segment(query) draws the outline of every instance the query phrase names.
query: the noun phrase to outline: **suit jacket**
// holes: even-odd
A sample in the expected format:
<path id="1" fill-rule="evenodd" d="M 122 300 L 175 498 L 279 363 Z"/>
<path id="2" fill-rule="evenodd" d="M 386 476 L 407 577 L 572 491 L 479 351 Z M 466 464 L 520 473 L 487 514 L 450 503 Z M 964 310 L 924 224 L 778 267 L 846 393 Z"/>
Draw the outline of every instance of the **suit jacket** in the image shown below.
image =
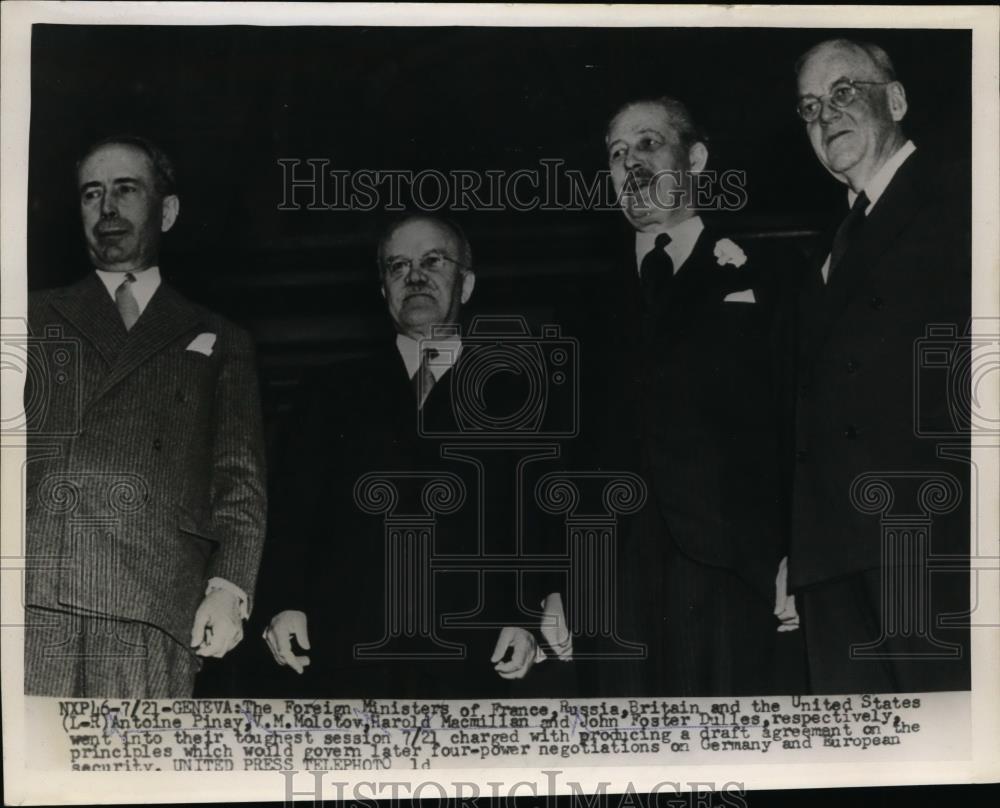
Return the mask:
<path id="1" fill-rule="evenodd" d="M 188 646 L 194 615 L 211 577 L 223 577 L 253 596 L 265 529 L 265 492 L 261 424 L 253 345 L 248 334 L 223 318 L 187 300 L 162 283 L 129 333 L 100 279 L 93 272 L 75 285 L 30 296 L 31 362 L 38 373 L 30 374 L 24 398 L 29 424 L 27 479 L 27 604 L 46 608 L 81 611 L 153 624 Z M 187 348 L 198 334 L 216 335 L 210 355 Z"/>
<path id="2" fill-rule="evenodd" d="M 790 563 L 791 585 L 801 587 L 882 565 L 879 517 L 854 506 L 849 492 L 853 481 L 865 472 L 944 472 L 954 474 L 965 488 L 968 482 L 967 465 L 936 457 L 937 439 L 918 432 L 949 430 L 962 387 L 961 362 L 952 362 L 955 373 L 934 375 L 935 368 L 921 366 L 919 341 L 932 324 L 954 327 L 958 336 L 943 340 L 943 349 L 952 358 L 961 356 L 963 331 L 970 315 L 970 202 L 968 166 L 950 166 L 919 150 L 906 159 L 864 221 L 862 229 L 824 286 L 819 270 L 829 251 L 829 239 L 803 280 L 799 311 L 799 352 L 796 382 L 796 453 Z M 934 552 L 968 553 L 968 500 L 949 517 L 934 519 Z M 901 512 L 918 510 L 897 490 L 896 508 Z M 955 427 L 953 441 L 969 443 Z"/>
<path id="3" fill-rule="evenodd" d="M 773 598 L 774 577 L 784 544 L 784 506 L 780 469 L 779 354 L 783 320 L 794 288 L 778 268 L 751 261 L 740 267 L 720 265 L 713 252 L 723 234 L 706 226 L 687 260 L 675 274 L 666 302 L 652 309 L 643 304 L 631 242 L 629 255 L 600 284 L 599 340 L 590 339 L 585 351 L 591 359 L 586 368 L 588 394 L 584 419 L 592 464 L 640 471 L 646 478 L 651 499 L 678 550 L 698 562 L 735 571 L 765 598 Z M 728 294 L 752 290 L 755 303 L 725 301 Z"/>
<path id="4" fill-rule="evenodd" d="M 489 660 L 501 626 L 526 621 L 516 602 L 534 611 L 550 588 L 541 575 L 523 575 L 519 584 L 512 571 L 480 574 L 474 561 L 461 568 L 442 568 L 441 557 L 518 552 L 513 543 L 515 518 L 514 474 L 522 452 L 492 441 L 493 449 L 469 448 L 469 439 L 420 436 L 414 389 L 394 342 L 389 341 L 372 357 L 335 364 L 306 381 L 286 425 L 273 485 L 273 516 L 262 590 L 268 617 L 292 608 L 308 614 L 311 663 L 302 677 L 277 675 L 273 683 L 258 681 L 247 686 L 256 696 L 269 689 L 282 696 L 339 697 L 382 696 L 448 697 L 504 695 L 508 684 L 497 676 Z M 462 656 L 444 660 L 382 660 L 357 658 L 354 646 L 380 641 L 386 633 L 389 594 L 403 593 L 407 582 L 387 577 L 385 514 L 364 509 L 355 493 L 359 478 L 372 474 L 391 479 L 398 497 L 388 517 L 408 519 L 407 514 L 426 514 L 433 523 L 435 568 L 425 583 L 434 582 L 434 602 L 424 601 L 440 641 L 465 647 Z M 433 386 L 423 406 L 424 429 L 442 436 L 460 434 L 451 403 L 455 366 Z M 459 481 L 462 503 L 452 512 L 429 508 L 422 491 L 428 477 L 446 475 Z M 487 402 L 525 394 L 505 386 L 485 393 Z M 527 518 L 527 552 L 538 552 L 537 527 Z M 475 624 L 462 628 L 443 625 L 442 617 L 462 615 Z M 528 466 L 524 490 L 531 492 L 534 471 Z M 417 610 L 404 606 L 404 618 L 417 620 Z M 458 360 L 460 365 L 469 352 L 467 346 Z"/>

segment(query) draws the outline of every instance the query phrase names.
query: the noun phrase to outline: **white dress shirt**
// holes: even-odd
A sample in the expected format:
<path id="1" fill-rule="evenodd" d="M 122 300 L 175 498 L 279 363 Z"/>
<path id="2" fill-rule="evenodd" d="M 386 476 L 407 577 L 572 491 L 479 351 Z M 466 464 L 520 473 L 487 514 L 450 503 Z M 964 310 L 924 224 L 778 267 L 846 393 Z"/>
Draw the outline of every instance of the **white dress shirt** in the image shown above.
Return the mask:
<path id="1" fill-rule="evenodd" d="M 642 261 L 654 247 L 656 238 L 662 231 L 671 237 L 671 242 L 666 246 L 665 251 L 672 261 L 675 275 L 684 263 L 689 258 L 704 227 L 701 217 L 696 215 L 668 229 L 654 232 L 636 232 L 635 249 L 637 271 L 641 269 Z"/>
<path id="2" fill-rule="evenodd" d="M 869 204 L 865 211 L 865 216 L 870 215 L 876 204 L 893 178 L 895 174 L 909 156 L 915 152 L 916 146 L 912 141 L 908 140 L 905 144 L 892 155 L 872 178 L 863 190 L 869 200 Z M 821 270 L 824 283 L 827 283 L 830 267 L 830 255 L 828 255 Z M 852 208 L 855 201 L 860 194 L 848 189 L 848 205 Z"/>
<path id="3" fill-rule="evenodd" d="M 158 266 L 153 266 L 143 270 L 131 273 L 135 279 L 130 289 L 138 305 L 140 316 L 145 309 L 155 292 L 161 284 L 161 278 Z M 116 302 L 115 293 L 125 278 L 126 272 L 112 272 L 100 270 L 95 270 L 111 296 L 112 302 Z"/>

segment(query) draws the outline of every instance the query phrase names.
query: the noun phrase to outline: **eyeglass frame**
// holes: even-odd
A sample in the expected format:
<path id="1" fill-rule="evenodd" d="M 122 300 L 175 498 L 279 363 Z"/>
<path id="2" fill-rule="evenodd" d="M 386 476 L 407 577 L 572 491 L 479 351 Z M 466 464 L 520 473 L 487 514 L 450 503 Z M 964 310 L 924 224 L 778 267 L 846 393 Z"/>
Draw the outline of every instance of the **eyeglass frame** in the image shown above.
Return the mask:
<path id="1" fill-rule="evenodd" d="M 434 269 L 427 268 L 426 263 L 431 260 L 438 259 L 454 264 L 461 271 L 469 271 L 471 267 L 444 253 L 432 250 L 427 253 L 416 262 L 419 269 L 422 273 L 429 274 L 440 272 L 440 268 Z M 414 263 L 410 258 L 399 258 L 382 266 L 383 277 L 404 277 L 412 271 Z M 392 269 L 392 263 L 406 264 L 406 272 L 394 273 Z"/>
<path id="2" fill-rule="evenodd" d="M 830 92 L 820 96 L 809 94 L 800 97 L 796 106 L 796 112 L 799 118 L 805 123 L 812 123 L 819 119 L 822 114 L 824 101 L 828 99 L 832 107 L 839 110 L 848 108 L 856 101 L 860 85 L 885 86 L 894 83 L 894 80 L 882 81 L 860 80 L 852 80 L 844 79 L 836 82 Z M 840 87 L 845 85 L 851 89 L 850 99 L 842 105 L 834 102 L 833 95 Z M 801 110 L 801 105 L 808 99 L 815 100 L 818 104 L 816 115 L 807 119 Z"/>

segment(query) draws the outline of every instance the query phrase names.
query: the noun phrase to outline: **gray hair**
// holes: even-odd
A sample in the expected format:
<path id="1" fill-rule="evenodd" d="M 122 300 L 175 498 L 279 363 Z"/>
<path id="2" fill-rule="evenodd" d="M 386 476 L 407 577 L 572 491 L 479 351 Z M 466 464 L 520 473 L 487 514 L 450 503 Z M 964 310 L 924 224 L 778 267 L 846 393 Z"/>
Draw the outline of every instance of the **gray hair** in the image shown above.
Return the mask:
<path id="1" fill-rule="evenodd" d="M 664 95 L 655 97 L 641 98 L 631 100 L 621 105 L 610 119 L 606 128 L 605 139 L 606 144 L 612 123 L 624 112 L 631 107 L 643 104 L 648 104 L 658 106 L 667 114 L 671 124 L 679 139 L 679 145 L 685 152 L 696 143 L 708 144 L 708 135 L 696 121 L 689 108 L 682 102 L 672 97 Z"/>
<path id="2" fill-rule="evenodd" d="M 794 68 L 795 75 L 798 76 L 808 59 L 822 49 L 831 48 L 864 53 L 875 68 L 880 80 L 890 82 L 897 80 L 895 68 L 890 57 L 884 49 L 874 43 L 838 38 L 821 42 L 811 48 L 796 61 Z"/>
<path id="3" fill-rule="evenodd" d="M 76 163 L 77 174 L 85 161 L 98 150 L 108 145 L 120 145 L 132 147 L 142 152 L 149 158 L 153 173 L 154 188 L 161 197 L 177 194 L 176 171 L 170 158 L 161 148 L 151 141 L 144 137 L 130 134 L 122 134 L 106 137 L 90 145 Z"/>
<path id="4" fill-rule="evenodd" d="M 458 262 L 462 271 L 470 271 L 472 267 L 472 252 L 471 245 L 463 229 L 452 219 L 425 213 L 409 213 L 403 214 L 389 222 L 382 231 L 377 243 L 376 259 L 380 278 L 384 272 L 383 262 L 385 246 L 394 233 L 405 224 L 414 221 L 425 221 L 439 226 L 451 235 L 458 244 L 459 253 Z"/>

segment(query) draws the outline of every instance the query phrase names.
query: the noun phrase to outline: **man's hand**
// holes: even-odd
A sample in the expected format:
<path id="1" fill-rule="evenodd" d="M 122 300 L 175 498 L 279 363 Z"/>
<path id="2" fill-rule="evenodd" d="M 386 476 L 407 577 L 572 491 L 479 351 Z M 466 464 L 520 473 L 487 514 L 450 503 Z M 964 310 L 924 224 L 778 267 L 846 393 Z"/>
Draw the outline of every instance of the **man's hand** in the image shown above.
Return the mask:
<path id="1" fill-rule="evenodd" d="M 787 555 L 780 562 L 776 579 L 776 596 L 774 613 L 781 623 L 778 628 L 778 632 L 786 632 L 798 629 L 800 622 L 795 603 L 795 596 L 787 593 Z"/>
<path id="2" fill-rule="evenodd" d="M 276 662 L 283 666 L 287 665 L 301 675 L 305 667 L 310 664 L 310 658 L 306 656 L 295 656 L 291 646 L 291 639 L 293 635 L 301 647 L 307 650 L 311 649 L 307 627 L 307 615 L 301 611 L 285 610 L 276 615 L 271 621 L 263 636 Z"/>
<path id="3" fill-rule="evenodd" d="M 531 633 L 524 628 L 516 627 L 505 627 L 501 632 L 491 659 L 497 672 L 503 679 L 519 679 L 524 677 L 531 668 L 535 661 L 537 650 L 537 642 Z M 512 649 L 511 659 L 506 662 L 500 661 L 506 656 L 508 649 Z"/>
<path id="4" fill-rule="evenodd" d="M 560 593 L 555 592 L 550 594 L 544 599 L 543 612 L 539 631 L 559 660 L 564 661 L 571 661 L 573 652 L 572 637 L 567 626 Z"/>
<path id="5" fill-rule="evenodd" d="M 196 654 L 200 656 L 221 658 L 239 643 L 243 636 L 239 597 L 226 589 L 214 589 L 207 594 L 197 609 L 191 633 L 190 647 L 197 649 Z"/>

